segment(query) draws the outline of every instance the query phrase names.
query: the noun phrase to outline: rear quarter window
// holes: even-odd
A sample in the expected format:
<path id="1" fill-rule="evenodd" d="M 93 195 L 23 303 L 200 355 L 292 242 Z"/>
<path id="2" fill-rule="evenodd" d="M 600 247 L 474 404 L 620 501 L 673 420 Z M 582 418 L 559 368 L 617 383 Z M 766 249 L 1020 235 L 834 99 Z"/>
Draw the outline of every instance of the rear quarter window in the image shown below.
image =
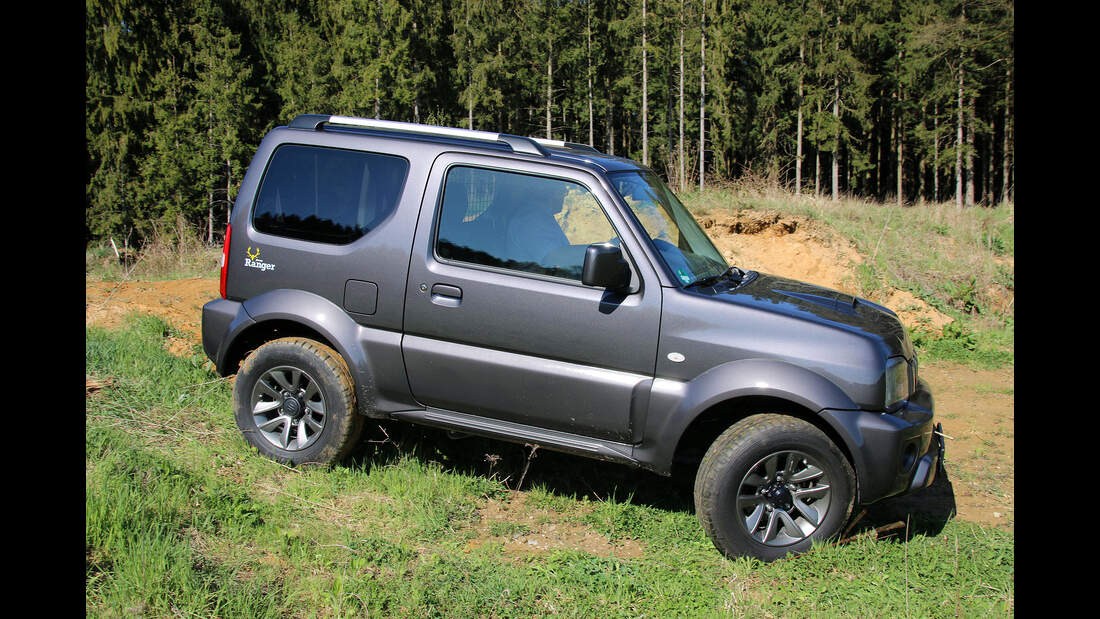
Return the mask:
<path id="1" fill-rule="evenodd" d="M 407 176 L 408 163 L 404 158 L 389 155 L 301 145 L 283 145 L 276 149 L 265 172 L 253 211 L 252 224 L 258 231 L 289 238 L 334 244 L 347 244 L 364 236 L 395 209 Z"/>

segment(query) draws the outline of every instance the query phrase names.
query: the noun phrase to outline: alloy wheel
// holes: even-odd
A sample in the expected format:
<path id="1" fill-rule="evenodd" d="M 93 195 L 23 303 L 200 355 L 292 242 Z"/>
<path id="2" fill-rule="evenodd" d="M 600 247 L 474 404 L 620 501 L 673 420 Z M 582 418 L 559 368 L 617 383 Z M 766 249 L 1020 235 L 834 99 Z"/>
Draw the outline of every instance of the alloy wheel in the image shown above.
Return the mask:
<path id="1" fill-rule="evenodd" d="M 326 405 L 324 395 L 316 380 L 305 371 L 291 366 L 279 366 L 266 371 L 256 382 L 251 395 L 251 413 L 257 428 L 262 436 L 274 446 L 287 451 L 299 451 L 312 445 L 322 433 L 326 419 Z"/>
<path id="2" fill-rule="evenodd" d="M 784 546 L 796 543 L 813 534 L 825 519 L 831 504 L 831 485 L 823 467 L 812 457 L 802 452 L 790 450 L 773 453 L 761 459 L 751 467 L 739 485 L 737 499 L 737 512 L 746 531 L 755 541 L 771 546 Z"/>

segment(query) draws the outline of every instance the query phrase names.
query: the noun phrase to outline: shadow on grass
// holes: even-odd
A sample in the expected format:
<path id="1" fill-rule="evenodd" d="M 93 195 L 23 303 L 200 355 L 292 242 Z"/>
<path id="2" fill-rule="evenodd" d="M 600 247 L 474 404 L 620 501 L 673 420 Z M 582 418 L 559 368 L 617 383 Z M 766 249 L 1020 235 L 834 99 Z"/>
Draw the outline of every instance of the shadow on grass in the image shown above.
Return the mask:
<path id="1" fill-rule="evenodd" d="M 862 508 L 868 510 L 848 535 L 853 536 L 875 529 L 884 528 L 878 539 L 894 539 L 907 541 L 918 535 L 933 537 L 939 535 L 950 519 L 956 517 L 957 509 L 953 487 L 947 472 L 941 469 L 932 485 L 928 487 L 900 497 L 884 499 L 871 505 L 855 509 L 857 515 Z M 908 532 L 905 530 L 908 521 Z"/>
<path id="2" fill-rule="evenodd" d="M 519 444 L 473 436 L 455 439 L 442 430 L 405 423 L 370 420 L 364 430 L 364 446 L 346 463 L 350 466 L 384 466 L 398 461 L 402 456 L 416 458 L 424 462 L 434 461 L 457 473 L 483 476 L 501 481 L 506 488 L 528 490 L 538 486 L 555 495 L 593 501 L 605 501 L 609 499 L 671 511 L 693 512 L 690 482 L 679 478 L 669 478 L 624 465 L 586 458 L 539 448 L 529 460 L 530 449 Z"/>
<path id="3" fill-rule="evenodd" d="M 555 495 L 597 501 L 613 500 L 670 511 L 694 512 L 692 489 L 693 473 L 670 478 L 627 466 L 541 449 L 528 461 L 529 448 L 518 444 L 473 436 L 455 439 L 442 430 L 398 422 L 379 422 L 371 420 L 365 429 L 364 446 L 348 464 L 367 468 L 394 463 L 404 456 L 427 462 L 434 461 L 457 473 L 499 480 L 507 489 L 517 489 L 521 478 L 524 491 L 538 486 Z M 940 470 L 932 486 L 904 496 L 885 499 L 868 506 L 854 508 L 853 517 L 865 508 L 868 512 L 848 531 L 848 536 L 855 536 L 882 527 L 887 528 L 878 535 L 880 539 L 910 540 L 915 535 L 937 536 L 956 513 L 955 495 L 948 474 Z M 908 535 L 904 524 L 908 517 Z M 902 526 L 888 527 L 900 522 Z"/>

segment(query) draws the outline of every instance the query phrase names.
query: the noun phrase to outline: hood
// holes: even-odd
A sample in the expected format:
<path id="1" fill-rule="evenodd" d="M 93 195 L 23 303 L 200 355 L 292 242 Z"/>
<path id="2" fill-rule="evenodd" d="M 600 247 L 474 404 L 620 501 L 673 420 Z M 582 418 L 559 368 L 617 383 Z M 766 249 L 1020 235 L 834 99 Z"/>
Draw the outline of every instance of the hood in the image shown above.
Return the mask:
<path id="1" fill-rule="evenodd" d="M 900 355 L 908 359 L 913 358 L 913 349 L 907 333 L 894 312 L 882 306 L 843 292 L 799 281 L 762 273 L 750 272 L 739 286 L 732 289 L 724 289 L 719 286 L 698 290 L 716 300 L 754 307 L 878 338 L 889 350 L 889 356 Z"/>

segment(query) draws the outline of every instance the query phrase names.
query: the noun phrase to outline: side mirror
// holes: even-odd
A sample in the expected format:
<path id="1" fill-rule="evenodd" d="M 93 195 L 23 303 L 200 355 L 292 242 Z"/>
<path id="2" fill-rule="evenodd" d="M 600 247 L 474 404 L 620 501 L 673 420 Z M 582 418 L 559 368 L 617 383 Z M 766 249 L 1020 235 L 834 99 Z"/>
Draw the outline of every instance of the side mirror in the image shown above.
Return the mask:
<path id="1" fill-rule="evenodd" d="M 610 243 L 591 244 L 586 248 L 581 280 L 583 284 L 593 286 L 602 287 L 612 290 L 621 290 L 627 288 L 630 283 L 630 270 L 623 256 L 621 248 Z"/>

